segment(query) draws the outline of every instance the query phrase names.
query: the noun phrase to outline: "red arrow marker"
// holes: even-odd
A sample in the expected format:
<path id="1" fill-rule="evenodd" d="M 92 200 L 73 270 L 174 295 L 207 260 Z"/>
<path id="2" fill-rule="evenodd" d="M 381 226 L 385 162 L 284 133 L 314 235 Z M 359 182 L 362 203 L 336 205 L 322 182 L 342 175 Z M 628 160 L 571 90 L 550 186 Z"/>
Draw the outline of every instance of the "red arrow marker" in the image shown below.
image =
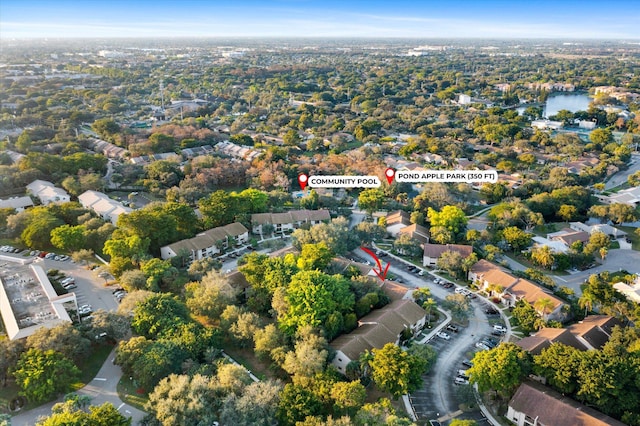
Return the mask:
<path id="1" fill-rule="evenodd" d="M 390 265 L 388 262 L 386 266 L 383 271 L 383 269 L 380 261 L 376 254 L 367 248 L 365 247 L 360 247 L 360 248 L 371 256 L 373 257 L 373 258 L 376 262 L 379 269 L 380 270 L 373 269 L 373 270 L 380 279 L 384 282 L 386 278 L 387 273 L 389 269 Z"/>
<path id="2" fill-rule="evenodd" d="M 389 184 L 391 184 L 394 179 L 395 175 L 395 170 L 391 168 L 387 168 L 385 172 L 385 175 Z"/>
<path id="3" fill-rule="evenodd" d="M 308 181 L 308 176 L 305 174 L 300 174 L 298 177 L 299 184 L 302 190 L 304 191 Z"/>

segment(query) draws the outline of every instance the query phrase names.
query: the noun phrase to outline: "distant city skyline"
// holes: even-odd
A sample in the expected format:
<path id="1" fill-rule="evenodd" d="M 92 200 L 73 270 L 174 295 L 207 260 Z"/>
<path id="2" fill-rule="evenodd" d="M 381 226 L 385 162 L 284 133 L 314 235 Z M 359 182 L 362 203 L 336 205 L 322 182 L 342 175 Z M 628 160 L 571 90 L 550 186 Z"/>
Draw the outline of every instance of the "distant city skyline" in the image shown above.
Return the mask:
<path id="1" fill-rule="evenodd" d="M 0 6 L 0 40 L 30 38 L 177 37 L 378 37 L 435 38 L 552 38 L 575 39 L 640 39 L 640 3 L 615 0 L 605 2 L 592 0 L 549 1 L 545 0 L 531 2 L 497 0 L 483 1 L 462 0 L 452 1 L 414 0 L 381 1 L 295 0 L 238 0 L 221 4 L 215 1 L 187 0 L 182 1 L 150 0 L 75 1 L 71 0 L 3 0 Z"/>

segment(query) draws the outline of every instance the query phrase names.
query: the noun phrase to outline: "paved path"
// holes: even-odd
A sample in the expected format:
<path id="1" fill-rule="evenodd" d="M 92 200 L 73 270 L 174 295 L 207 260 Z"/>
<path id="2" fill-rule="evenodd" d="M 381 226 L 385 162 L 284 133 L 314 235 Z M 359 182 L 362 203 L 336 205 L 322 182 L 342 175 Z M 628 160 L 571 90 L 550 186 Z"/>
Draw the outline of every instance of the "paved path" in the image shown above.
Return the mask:
<path id="1" fill-rule="evenodd" d="M 110 402 L 124 415 L 133 419 L 132 424 L 135 425 L 147 414 L 122 402 L 117 393 L 117 385 L 122 375 L 121 368 L 112 362 L 115 356 L 115 348 L 111 353 L 94 379 L 84 387 L 76 392 L 79 394 L 86 395 L 92 398 L 91 405 L 100 405 L 106 402 Z M 62 402 L 62 398 L 59 399 L 15 416 L 12 419 L 12 426 L 33 426 L 39 417 L 44 416 L 49 416 L 53 405 L 58 402 Z"/>
<path id="2" fill-rule="evenodd" d="M 628 176 L 640 170 L 640 154 L 634 153 L 632 155 L 632 159 L 627 170 L 623 170 L 616 173 L 609 178 L 605 183 L 605 189 L 608 190 L 614 188 L 623 184 L 627 182 Z"/>

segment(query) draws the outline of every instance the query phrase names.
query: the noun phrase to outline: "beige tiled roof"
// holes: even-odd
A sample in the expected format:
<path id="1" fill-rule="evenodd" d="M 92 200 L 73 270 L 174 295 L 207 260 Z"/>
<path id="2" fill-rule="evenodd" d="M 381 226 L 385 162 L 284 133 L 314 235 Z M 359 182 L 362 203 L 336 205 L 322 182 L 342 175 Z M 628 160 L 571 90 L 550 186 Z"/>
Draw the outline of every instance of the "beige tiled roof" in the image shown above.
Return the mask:
<path id="1" fill-rule="evenodd" d="M 431 258 L 439 258 L 444 252 L 449 251 L 456 252 L 460 253 L 463 258 L 467 257 L 473 252 L 473 248 L 468 245 L 449 244 L 443 245 L 426 243 L 428 244 L 424 244 L 424 256 Z"/>
<path id="2" fill-rule="evenodd" d="M 395 343 L 399 335 L 406 327 L 415 324 L 426 315 L 425 311 L 412 301 L 407 299 L 394 301 L 380 309 L 374 311 L 359 320 L 360 326 L 349 334 L 345 334 L 333 340 L 330 345 L 335 349 L 341 351 L 352 360 L 357 359 L 362 352 L 375 348 L 379 349 L 388 343 Z"/>
<path id="3" fill-rule="evenodd" d="M 566 426 L 623 426 L 624 424 L 600 412 L 581 404 L 574 400 L 560 394 L 540 384 L 532 382 L 526 382 L 521 384 L 508 405 L 518 412 L 524 413 L 533 419 L 537 419 L 539 425 Z"/>

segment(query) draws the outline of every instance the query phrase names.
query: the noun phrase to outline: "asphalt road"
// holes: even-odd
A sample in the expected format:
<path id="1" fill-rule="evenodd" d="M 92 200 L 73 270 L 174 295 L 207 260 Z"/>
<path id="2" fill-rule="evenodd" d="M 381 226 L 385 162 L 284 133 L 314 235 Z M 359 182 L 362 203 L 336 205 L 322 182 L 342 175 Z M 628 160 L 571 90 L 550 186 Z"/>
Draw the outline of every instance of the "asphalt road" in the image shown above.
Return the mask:
<path id="1" fill-rule="evenodd" d="M 569 275 L 561 276 L 553 276 L 558 286 L 565 286 L 574 290 L 577 296 L 581 296 L 582 292 L 580 286 L 590 275 L 606 271 L 615 272 L 625 270 L 631 273 L 640 273 L 640 252 L 627 249 L 614 249 L 609 252 L 603 264 L 598 264 L 596 267 Z"/>
<path id="2" fill-rule="evenodd" d="M 628 169 L 619 172 L 613 175 L 610 179 L 605 182 L 605 189 L 608 190 L 619 186 L 627 181 L 628 176 L 640 170 L 640 154 L 636 153 L 633 153 L 631 162 Z"/>

